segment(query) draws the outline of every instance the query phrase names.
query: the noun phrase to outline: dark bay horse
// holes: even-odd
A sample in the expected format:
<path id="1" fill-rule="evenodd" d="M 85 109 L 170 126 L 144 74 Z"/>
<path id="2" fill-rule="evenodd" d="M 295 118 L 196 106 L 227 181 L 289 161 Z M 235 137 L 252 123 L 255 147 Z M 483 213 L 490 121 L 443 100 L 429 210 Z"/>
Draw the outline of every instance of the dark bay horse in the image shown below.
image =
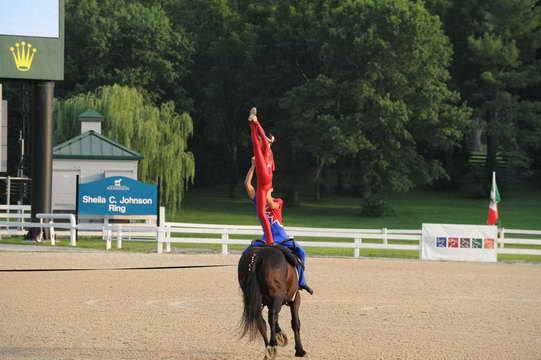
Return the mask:
<path id="1" fill-rule="evenodd" d="M 287 248 L 277 245 L 252 246 L 240 258 L 238 268 L 238 279 L 243 295 L 244 310 L 241 321 L 242 333 L 241 337 L 249 334 L 251 340 L 255 339 L 258 331 L 262 335 L 265 345 L 265 355 L 264 360 L 271 360 L 276 358 L 277 345 L 286 346 L 288 341 L 286 336 L 282 331 L 278 322 L 278 315 L 283 305 L 289 305 L 291 312 L 291 325 L 294 332 L 295 342 L 295 356 L 302 357 L 306 354 L 303 348 L 300 337 L 300 322 L 298 312 L 301 301 L 298 285 L 298 279 L 294 264 L 296 260 Z M 268 309 L 268 321 L 270 329 L 270 341 L 267 335 L 267 328 L 261 312 L 266 305 Z"/>

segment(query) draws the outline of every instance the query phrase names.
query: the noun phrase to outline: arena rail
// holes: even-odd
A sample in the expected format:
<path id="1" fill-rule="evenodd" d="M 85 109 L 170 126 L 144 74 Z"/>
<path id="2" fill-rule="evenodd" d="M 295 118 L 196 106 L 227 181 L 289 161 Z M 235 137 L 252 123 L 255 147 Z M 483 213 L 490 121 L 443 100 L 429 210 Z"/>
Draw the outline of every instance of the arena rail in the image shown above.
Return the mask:
<path id="1" fill-rule="evenodd" d="M 406 230 L 374 229 L 359 229 L 296 227 L 285 227 L 288 234 L 296 239 L 299 244 L 304 247 L 343 248 L 352 249 L 354 258 L 360 257 L 360 249 L 391 249 L 420 251 L 418 243 L 421 238 L 421 230 Z M 235 235 L 252 235 L 256 237 L 262 237 L 261 226 L 223 225 L 166 222 L 166 238 L 164 239 L 168 242 L 166 251 L 170 251 L 170 243 L 186 243 L 221 244 L 223 254 L 229 254 L 229 245 L 249 245 L 251 240 L 231 238 Z M 175 237 L 171 234 L 207 234 L 220 235 L 220 238 L 182 237 Z M 344 239 L 344 241 L 305 241 L 301 238 L 321 238 Z M 417 242 L 417 244 L 397 244 L 389 242 L 389 240 L 397 240 Z M 382 240 L 382 243 L 363 242 L 368 239 Z"/>
<path id="2" fill-rule="evenodd" d="M 168 222 L 163 222 L 161 226 L 141 224 L 110 224 L 90 223 L 74 224 L 73 219 L 70 223 L 64 222 L 57 222 L 53 220 L 67 217 L 71 218 L 72 214 L 43 214 L 44 218 L 50 218 L 49 223 L 34 223 L 22 221 L 0 221 L 0 236 L 11 235 L 10 229 L 17 228 L 24 230 L 30 228 L 50 228 L 53 236 L 58 235 L 69 235 L 71 245 L 76 244 L 76 239 L 71 240 L 76 230 L 85 235 L 94 235 L 103 236 L 106 242 L 106 249 L 111 249 L 111 243 L 116 237 L 116 247 L 121 249 L 123 239 L 129 239 L 133 236 L 140 236 L 146 238 L 131 241 L 146 241 L 157 242 L 157 253 L 163 253 L 165 244 L 165 252 L 171 252 L 171 243 L 179 243 L 216 244 L 221 246 L 221 254 L 229 254 L 229 245 L 249 245 L 251 240 L 233 237 L 243 235 L 258 238 L 262 235 L 261 226 L 204 224 Z M 381 229 L 354 229 L 334 228 L 286 227 L 287 232 L 303 247 L 332 248 L 342 248 L 351 249 L 355 258 L 360 257 L 360 249 L 368 249 L 407 250 L 420 251 L 421 230 Z M 501 228 L 498 237 L 498 254 L 523 255 L 532 255 L 541 256 L 541 230 L 525 230 Z M 306 241 L 305 238 L 344 239 L 341 241 Z M 204 234 L 215 235 L 214 237 L 196 237 Z M 414 244 L 408 244 L 396 243 L 397 240 L 401 242 L 414 242 Z M 186 236 L 173 236 L 176 234 L 186 234 Z M 55 245 L 53 238 L 50 245 Z M 188 236 L 192 234 L 197 236 Z"/>
<path id="3" fill-rule="evenodd" d="M 65 214 L 43 213 L 36 214 L 36 218 L 40 219 L 40 224 L 43 224 L 43 219 L 50 219 L 49 224 L 51 225 L 50 232 L 51 245 L 55 245 L 55 239 L 56 237 L 54 225 L 54 219 L 65 219 L 69 220 L 70 226 L 69 225 L 70 233 L 70 246 L 76 246 L 76 219 L 74 214 Z M 43 232 L 40 232 L 40 241 L 43 234 Z"/>
<path id="4" fill-rule="evenodd" d="M 31 207 L 28 205 L 5 205 L 0 205 L 0 219 L 5 220 L 9 222 L 12 219 L 17 219 L 17 222 L 23 224 L 27 221 L 30 221 L 31 215 Z M 25 232 L 22 226 L 15 227 L 8 227 L 9 235 L 23 235 Z"/>
<path id="5" fill-rule="evenodd" d="M 529 230 L 513 229 L 501 228 L 499 232 L 498 243 L 498 254 L 521 255 L 536 255 L 541 256 L 541 231 L 535 230 Z M 538 247 L 537 249 L 525 248 L 517 248 L 516 246 L 531 246 Z M 506 247 L 507 244 L 516 247 Z"/>

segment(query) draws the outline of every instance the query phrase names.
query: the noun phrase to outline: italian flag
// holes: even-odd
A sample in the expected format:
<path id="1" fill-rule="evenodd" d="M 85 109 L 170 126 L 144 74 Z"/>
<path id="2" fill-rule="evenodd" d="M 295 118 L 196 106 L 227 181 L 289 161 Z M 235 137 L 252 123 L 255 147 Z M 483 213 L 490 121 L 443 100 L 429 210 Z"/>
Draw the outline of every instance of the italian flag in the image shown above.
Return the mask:
<path id="1" fill-rule="evenodd" d="M 493 171 L 492 186 L 490 196 L 490 201 L 488 213 L 487 224 L 491 225 L 495 225 L 499 218 L 498 208 L 497 204 L 501 200 L 499 192 L 497 187 L 496 180 L 496 175 Z"/>

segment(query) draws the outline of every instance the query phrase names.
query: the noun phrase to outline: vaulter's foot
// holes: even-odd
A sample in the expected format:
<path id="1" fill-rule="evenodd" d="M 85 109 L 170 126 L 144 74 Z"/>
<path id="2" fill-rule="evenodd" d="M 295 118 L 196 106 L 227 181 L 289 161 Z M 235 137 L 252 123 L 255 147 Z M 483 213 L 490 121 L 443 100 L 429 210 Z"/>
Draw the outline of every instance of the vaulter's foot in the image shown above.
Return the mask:
<path id="1" fill-rule="evenodd" d="M 250 111 L 250 114 L 248 120 L 251 121 L 257 121 L 257 109 L 254 107 L 252 107 Z"/>
<path id="2" fill-rule="evenodd" d="M 299 287 L 301 290 L 305 290 L 306 291 L 311 295 L 313 295 L 313 290 L 307 285 L 299 285 Z"/>

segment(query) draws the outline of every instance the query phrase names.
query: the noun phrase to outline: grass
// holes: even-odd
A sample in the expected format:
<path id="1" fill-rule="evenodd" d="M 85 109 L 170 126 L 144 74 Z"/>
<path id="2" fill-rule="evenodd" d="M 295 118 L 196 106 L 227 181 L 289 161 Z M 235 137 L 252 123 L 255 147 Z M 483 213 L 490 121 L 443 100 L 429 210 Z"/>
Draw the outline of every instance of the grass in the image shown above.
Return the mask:
<path id="1" fill-rule="evenodd" d="M 398 193 L 389 198 L 389 202 L 398 215 L 378 218 L 359 217 L 359 199 L 350 197 L 330 197 L 317 202 L 305 198 L 299 207 L 284 207 L 284 224 L 291 226 L 298 226 L 332 228 L 367 228 L 420 229 L 423 223 L 472 224 L 485 224 L 489 200 L 468 198 L 454 192 L 447 192 L 424 190 L 418 190 L 407 193 Z M 236 198 L 229 198 L 215 189 L 193 189 L 188 192 L 180 212 L 167 212 L 168 221 L 220 224 L 254 225 L 258 223 L 252 203 L 241 194 Z M 541 230 L 541 188 L 522 187 L 509 190 L 503 194 L 499 207 L 502 225 L 507 228 Z"/>
<path id="2" fill-rule="evenodd" d="M 420 229 L 423 223 L 474 224 L 485 224 L 488 207 L 488 199 L 472 199 L 453 192 L 447 192 L 424 190 L 417 190 L 407 193 L 393 195 L 388 201 L 398 215 L 378 218 L 359 217 L 359 200 L 355 198 L 334 196 L 315 202 L 306 197 L 298 207 L 286 207 L 284 211 L 284 224 L 292 226 L 335 228 L 345 228 L 380 229 L 385 227 L 392 229 Z M 193 189 L 188 192 L 181 210 L 176 212 L 167 212 L 166 217 L 168 221 L 179 222 L 240 225 L 257 225 L 258 223 L 252 203 L 241 194 L 235 198 L 230 198 L 218 189 Z M 503 195 L 499 208 L 503 225 L 507 228 L 541 230 L 541 188 L 523 187 L 509 188 Z M 361 256 L 382 257 L 418 258 L 418 251 L 398 250 L 361 249 Z M 352 256 L 353 249 L 305 247 L 309 255 Z M 154 242 L 134 242 L 123 241 L 123 251 L 155 252 L 156 246 Z M 222 245 L 196 244 L 173 244 L 174 248 L 187 252 L 205 249 L 219 252 Z M 100 249 L 105 249 L 105 241 L 95 238 L 83 238 L 78 241 L 78 247 Z M 517 255 L 499 255 L 499 261 L 518 261 L 541 262 L 541 256 Z M 1 243 L 30 243 L 17 238 L 0 240 Z M 62 240 L 58 242 L 60 246 L 68 246 L 68 241 Z M 241 250 L 244 246 L 229 246 L 233 250 Z M 341 241 L 338 239 L 316 239 L 320 241 Z M 516 246 L 524 248 L 541 248 L 534 246 Z M 117 251 L 113 243 L 113 251 Z M 414 242 L 402 242 L 410 244 Z M 198 237 L 194 234 L 189 236 Z"/>

